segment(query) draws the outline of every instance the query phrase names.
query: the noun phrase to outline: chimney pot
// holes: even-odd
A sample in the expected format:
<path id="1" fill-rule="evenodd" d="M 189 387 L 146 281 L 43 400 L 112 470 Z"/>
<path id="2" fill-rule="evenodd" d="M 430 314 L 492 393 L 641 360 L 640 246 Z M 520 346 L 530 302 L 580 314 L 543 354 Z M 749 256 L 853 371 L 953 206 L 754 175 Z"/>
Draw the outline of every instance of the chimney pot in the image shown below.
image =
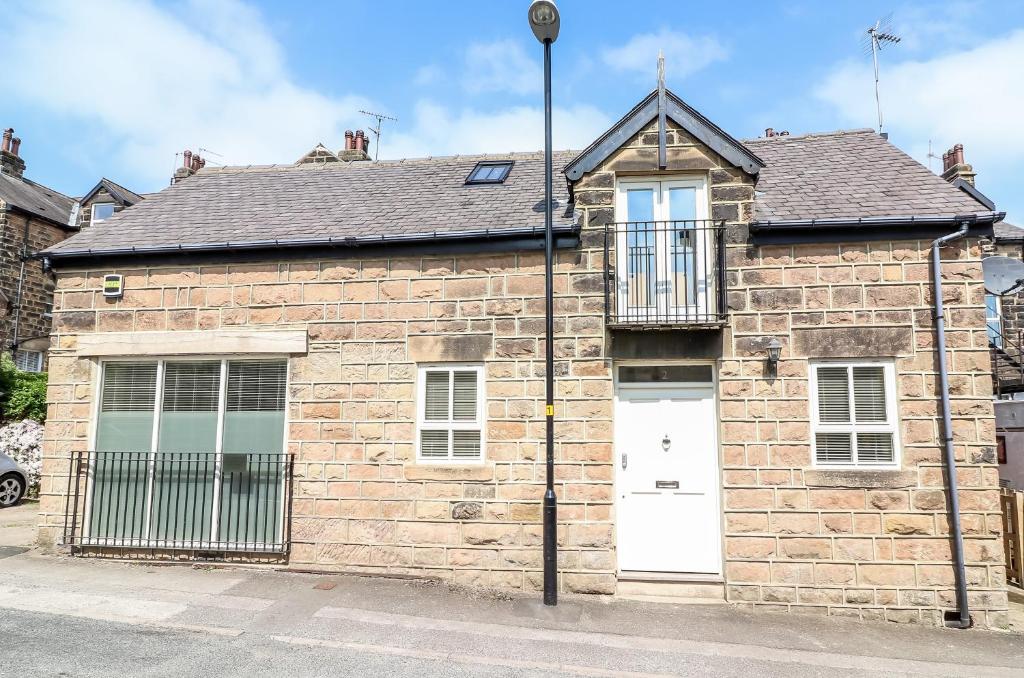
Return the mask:
<path id="1" fill-rule="evenodd" d="M 20 145 L 21 143 L 21 139 L 17 137 L 14 137 L 11 142 L 11 151 L 15 156 L 19 156 Z"/>
<path id="2" fill-rule="evenodd" d="M 206 161 L 205 159 L 201 158 L 200 159 L 199 164 L 199 168 L 201 169 L 205 167 Z"/>
<path id="3" fill-rule="evenodd" d="M 14 132 L 13 128 L 8 128 L 3 131 L 2 138 L 2 150 L 5 152 L 9 152 L 11 148 L 11 142 Z"/>
<path id="4" fill-rule="evenodd" d="M 770 127 L 765 129 L 765 134 L 764 134 L 766 138 L 775 136 L 774 129 Z"/>
<path id="5" fill-rule="evenodd" d="M 954 147 L 954 155 L 956 164 L 964 164 L 964 160 L 963 145 L 958 143 Z"/>
<path id="6" fill-rule="evenodd" d="M 354 136 L 352 130 L 346 130 L 344 134 L 345 141 L 344 150 L 354 150 Z"/>
<path id="7" fill-rule="evenodd" d="M 191 167 L 192 161 L 192 152 L 189 150 L 185 150 L 183 153 L 183 167 L 187 169 Z"/>
<path id="8" fill-rule="evenodd" d="M 960 179 L 974 186 L 976 174 L 971 165 L 965 162 L 963 144 L 957 143 L 943 155 L 943 170 L 942 177 L 949 182 L 953 182 Z"/>

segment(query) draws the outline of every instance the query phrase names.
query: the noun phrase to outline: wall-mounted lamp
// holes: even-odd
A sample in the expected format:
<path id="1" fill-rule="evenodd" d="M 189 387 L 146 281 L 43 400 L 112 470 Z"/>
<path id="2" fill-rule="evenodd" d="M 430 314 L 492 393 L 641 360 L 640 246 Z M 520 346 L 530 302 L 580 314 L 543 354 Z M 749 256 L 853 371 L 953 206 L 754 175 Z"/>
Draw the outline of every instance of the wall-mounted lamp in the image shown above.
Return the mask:
<path id="1" fill-rule="evenodd" d="M 782 342 L 777 338 L 773 337 L 766 346 L 767 354 L 769 363 L 773 366 L 776 366 L 781 356 Z"/>

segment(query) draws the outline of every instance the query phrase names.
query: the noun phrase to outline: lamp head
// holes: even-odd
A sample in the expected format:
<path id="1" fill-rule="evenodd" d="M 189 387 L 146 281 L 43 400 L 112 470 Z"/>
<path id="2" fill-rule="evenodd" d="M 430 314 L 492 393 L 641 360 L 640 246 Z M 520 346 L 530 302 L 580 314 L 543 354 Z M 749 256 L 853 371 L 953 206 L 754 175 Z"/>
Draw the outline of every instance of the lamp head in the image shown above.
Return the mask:
<path id="1" fill-rule="evenodd" d="M 559 32 L 560 22 L 559 13 L 553 0 L 533 0 L 528 11 L 529 23 L 534 34 L 541 43 L 553 43 L 557 38 Z"/>
<path id="2" fill-rule="evenodd" d="M 782 342 L 774 336 L 768 343 L 766 347 L 769 363 L 777 363 L 781 356 Z"/>

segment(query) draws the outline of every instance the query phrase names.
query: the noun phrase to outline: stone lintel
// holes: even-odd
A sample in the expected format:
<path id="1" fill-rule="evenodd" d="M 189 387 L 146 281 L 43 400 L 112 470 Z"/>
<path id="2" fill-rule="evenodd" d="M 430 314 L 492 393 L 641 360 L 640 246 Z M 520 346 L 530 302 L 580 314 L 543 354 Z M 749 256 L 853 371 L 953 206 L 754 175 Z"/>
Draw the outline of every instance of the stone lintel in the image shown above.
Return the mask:
<path id="1" fill-rule="evenodd" d="M 148 356 L 183 355 L 257 354 L 293 355 L 307 353 L 307 332 L 302 330 L 265 331 L 220 329 L 215 331 L 127 332 L 95 333 L 78 335 L 76 355 L 83 357 Z"/>
<path id="2" fill-rule="evenodd" d="M 411 361 L 422 363 L 437 362 L 478 362 L 491 358 L 493 354 L 493 334 L 465 334 L 463 335 L 416 335 L 408 338 L 408 354 Z"/>
<path id="3" fill-rule="evenodd" d="M 797 329 L 792 330 L 791 356 L 797 358 L 873 358 L 911 355 L 914 351 L 913 329 L 907 326 L 850 326 Z"/>

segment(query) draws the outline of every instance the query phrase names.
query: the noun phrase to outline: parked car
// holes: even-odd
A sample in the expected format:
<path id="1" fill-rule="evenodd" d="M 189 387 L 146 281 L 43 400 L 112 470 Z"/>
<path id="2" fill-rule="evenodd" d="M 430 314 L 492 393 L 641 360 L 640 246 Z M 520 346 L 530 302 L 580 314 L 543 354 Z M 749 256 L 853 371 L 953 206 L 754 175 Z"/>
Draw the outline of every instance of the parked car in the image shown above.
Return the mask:
<path id="1" fill-rule="evenodd" d="M 25 495 L 28 485 L 28 473 L 6 454 L 0 453 L 0 509 L 16 505 Z"/>

